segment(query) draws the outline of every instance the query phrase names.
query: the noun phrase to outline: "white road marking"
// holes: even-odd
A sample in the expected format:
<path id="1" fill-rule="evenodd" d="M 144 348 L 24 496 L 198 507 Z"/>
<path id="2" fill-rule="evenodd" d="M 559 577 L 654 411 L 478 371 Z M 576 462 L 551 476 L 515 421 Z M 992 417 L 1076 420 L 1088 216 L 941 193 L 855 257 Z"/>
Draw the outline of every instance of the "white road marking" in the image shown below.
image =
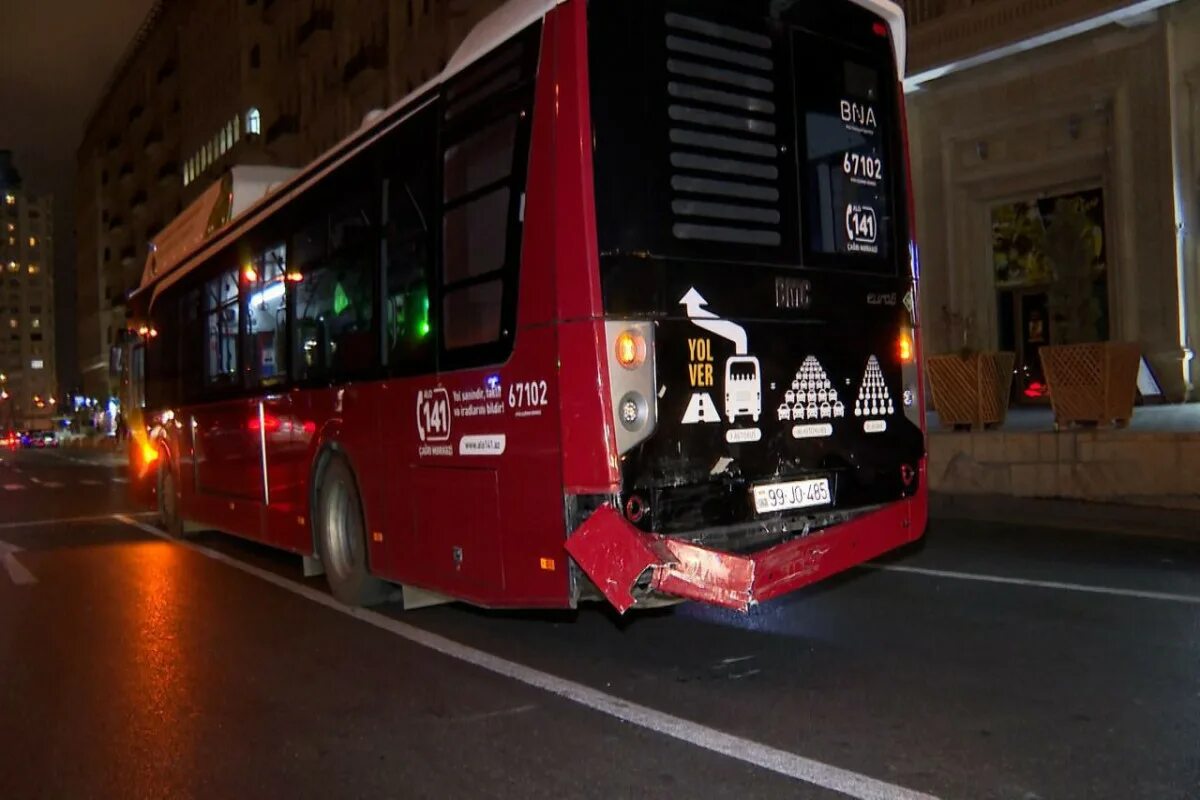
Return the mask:
<path id="1" fill-rule="evenodd" d="M 0 523 L 0 530 L 7 529 L 17 529 L 97 522 L 111 522 L 115 519 L 111 514 L 95 516 L 85 516 L 69 518 L 16 522 Z M 158 516 L 155 512 L 138 512 L 122 516 L 150 518 Z"/>
<path id="2" fill-rule="evenodd" d="M 15 553 L 20 552 L 22 548 L 0 541 L 0 560 L 11 581 L 18 586 L 36 585 L 37 579 L 26 567 L 17 560 Z"/>
<path id="3" fill-rule="evenodd" d="M 22 491 L 27 488 L 22 484 L 5 484 L 2 488 L 6 491 Z"/>
<path id="4" fill-rule="evenodd" d="M 1025 579 L 994 575 L 969 573 L 893 565 L 863 564 L 863 568 L 879 571 L 894 572 L 969 581 L 1031 587 L 1067 591 L 1173 602 L 1200 605 L 1200 596 L 1129 589 L 1062 582 Z"/>
<path id="5" fill-rule="evenodd" d="M 42 488 L 52 489 L 56 489 L 63 488 L 64 484 L 60 482 L 52 481 L 46 481 L 41 483 Z"/>
<path id="6" fill-rule="evenodd" d="M 911 790 L 708 727 L 488 653 L 399 621 L 371 610 L 345 607 L 329 595 L 192 542 L 175 539 L 159 529 L 123 515 L 113 515 L 114 519 L 172 543 L 184 547 L 330 609 L 447 656 L 549 693 L 619 720 L 700 748 L 801 782 L 835 791 L 857 800 L 936 800 L 935 796 Z"/>
<path id="7" fill-rule="evenodd" d="M 122 484 L 126 484 L 129 482 L 127 478 L 112 478 L 111 481 L 113 483 Z"/>
<path id="8" fill-rule="evenodd" d="M 35 477 L 31 477 L 30 479 L 33 484 L 38 485 L 36 484 L 41 484 L 42 482 L 39 478 Z"/>
<path id="9" fill-rule="evenodd" d="M 91 486 L 98 486 L 103 485 L 101 481 L 90 479 L 84 479 L 80 481 L 80 485 Z"/>

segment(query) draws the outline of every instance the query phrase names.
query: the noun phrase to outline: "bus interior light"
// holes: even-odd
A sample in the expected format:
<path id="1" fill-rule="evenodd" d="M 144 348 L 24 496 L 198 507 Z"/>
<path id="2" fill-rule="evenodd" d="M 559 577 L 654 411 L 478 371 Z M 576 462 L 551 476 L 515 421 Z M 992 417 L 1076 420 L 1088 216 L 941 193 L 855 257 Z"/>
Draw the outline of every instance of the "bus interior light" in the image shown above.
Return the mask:
<path id="1" fill-rule="evenodd" d="M 256 283 L 258 280 L 258 273 L 252 265 L 247 265 L 243 267 L 242 274 L 243 280 L 248 283 Z"/>
<path id="2" fill-rule="evenodd" d="M 626 369 L 637 369 L 645 362 L 647 351 L 646 342 L 642 335 L 634 331 L 625 331 L 618 336 L 616 340 L 615 354 L 617 362 Z"/>
<path id="3" fill-rule="evenodd" d="M 284 283 L 276 282 L 252 294 L 249 300 L 249 306 L 252 308 L 259 308 L 269 303 L 280 299 L 284 296 L 286 289 Z"/>
<path id="4" fill-rule="evenodd" d="M 286 280 L 289 282 L 298 283 L 303 282 L 303 274 L 298 271 L 289 271 L 286 275 Z"/>

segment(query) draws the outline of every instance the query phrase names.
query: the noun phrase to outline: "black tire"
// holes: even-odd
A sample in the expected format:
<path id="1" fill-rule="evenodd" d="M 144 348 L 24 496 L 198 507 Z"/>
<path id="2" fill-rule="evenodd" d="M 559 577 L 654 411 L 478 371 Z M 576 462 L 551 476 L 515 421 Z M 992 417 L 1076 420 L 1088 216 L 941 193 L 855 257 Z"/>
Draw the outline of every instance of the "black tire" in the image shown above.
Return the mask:
<path id="1" fill-rule="evenodd" d="M 179 512 L 179 498 L 174 470 L 164 453 L 160 449 L 160 457 L 158 461 L 157 486 L 156 493 L 159 516 L 164 529 L 168 534 L 176 538 L 183 538 L 183 522 Z"/>
<path id="2" fill-rule="evenodd" d="M 366 529 L 359 492 L 352 472 L 345 460 L 332 455 L 321 471 L 315 497 L 313 519 L 317 551 L 333 594 L 342 603 L 351 606 L 371 606 L 385 602 L 390 594 L 389 584 L 371 575 L 369 570 Z"/>

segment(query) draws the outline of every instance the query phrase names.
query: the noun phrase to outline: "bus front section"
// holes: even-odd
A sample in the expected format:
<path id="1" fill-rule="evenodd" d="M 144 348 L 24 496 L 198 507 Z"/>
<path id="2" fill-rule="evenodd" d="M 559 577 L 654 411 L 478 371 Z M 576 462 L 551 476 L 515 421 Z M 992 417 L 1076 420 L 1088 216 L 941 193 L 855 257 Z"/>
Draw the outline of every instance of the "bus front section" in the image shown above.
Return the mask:
<path id="1" fill-rule="evenodd" d="M 671 599 L 693 599 L 743 610 L 873 558 L 923 536 L 926 521 L 925 452 L 914 248 L 912 244 L 902 102 L 890 4 L 869 2 L 615 0 L 588 5 L 589 72 L 598 237 L 615 439 L 620 458 L 621 490 L 597 509 L 579 513 L 566 547 L 592 585 L 619 610 Z"/>

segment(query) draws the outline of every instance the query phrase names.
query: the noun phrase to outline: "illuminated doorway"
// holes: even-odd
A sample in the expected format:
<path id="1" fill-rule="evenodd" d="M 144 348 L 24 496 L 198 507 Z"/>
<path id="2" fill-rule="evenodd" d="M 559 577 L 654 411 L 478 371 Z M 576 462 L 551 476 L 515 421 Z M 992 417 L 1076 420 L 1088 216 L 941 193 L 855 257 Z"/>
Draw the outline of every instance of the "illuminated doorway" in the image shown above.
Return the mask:
<path id="1" fill-rule="evenodd" d="M 1046 345 L 1106 341 L 1109 337 L 1107 246 L 1103 189 L 1097 188 L 1002 203 L 991 208 L 993 266 L 997 301 L 998 341 L 1001 349 L 1016 353 L 1014 392 L 1017 402 L 1044 403 L 1049 400 L 1037 350 Z"/>

